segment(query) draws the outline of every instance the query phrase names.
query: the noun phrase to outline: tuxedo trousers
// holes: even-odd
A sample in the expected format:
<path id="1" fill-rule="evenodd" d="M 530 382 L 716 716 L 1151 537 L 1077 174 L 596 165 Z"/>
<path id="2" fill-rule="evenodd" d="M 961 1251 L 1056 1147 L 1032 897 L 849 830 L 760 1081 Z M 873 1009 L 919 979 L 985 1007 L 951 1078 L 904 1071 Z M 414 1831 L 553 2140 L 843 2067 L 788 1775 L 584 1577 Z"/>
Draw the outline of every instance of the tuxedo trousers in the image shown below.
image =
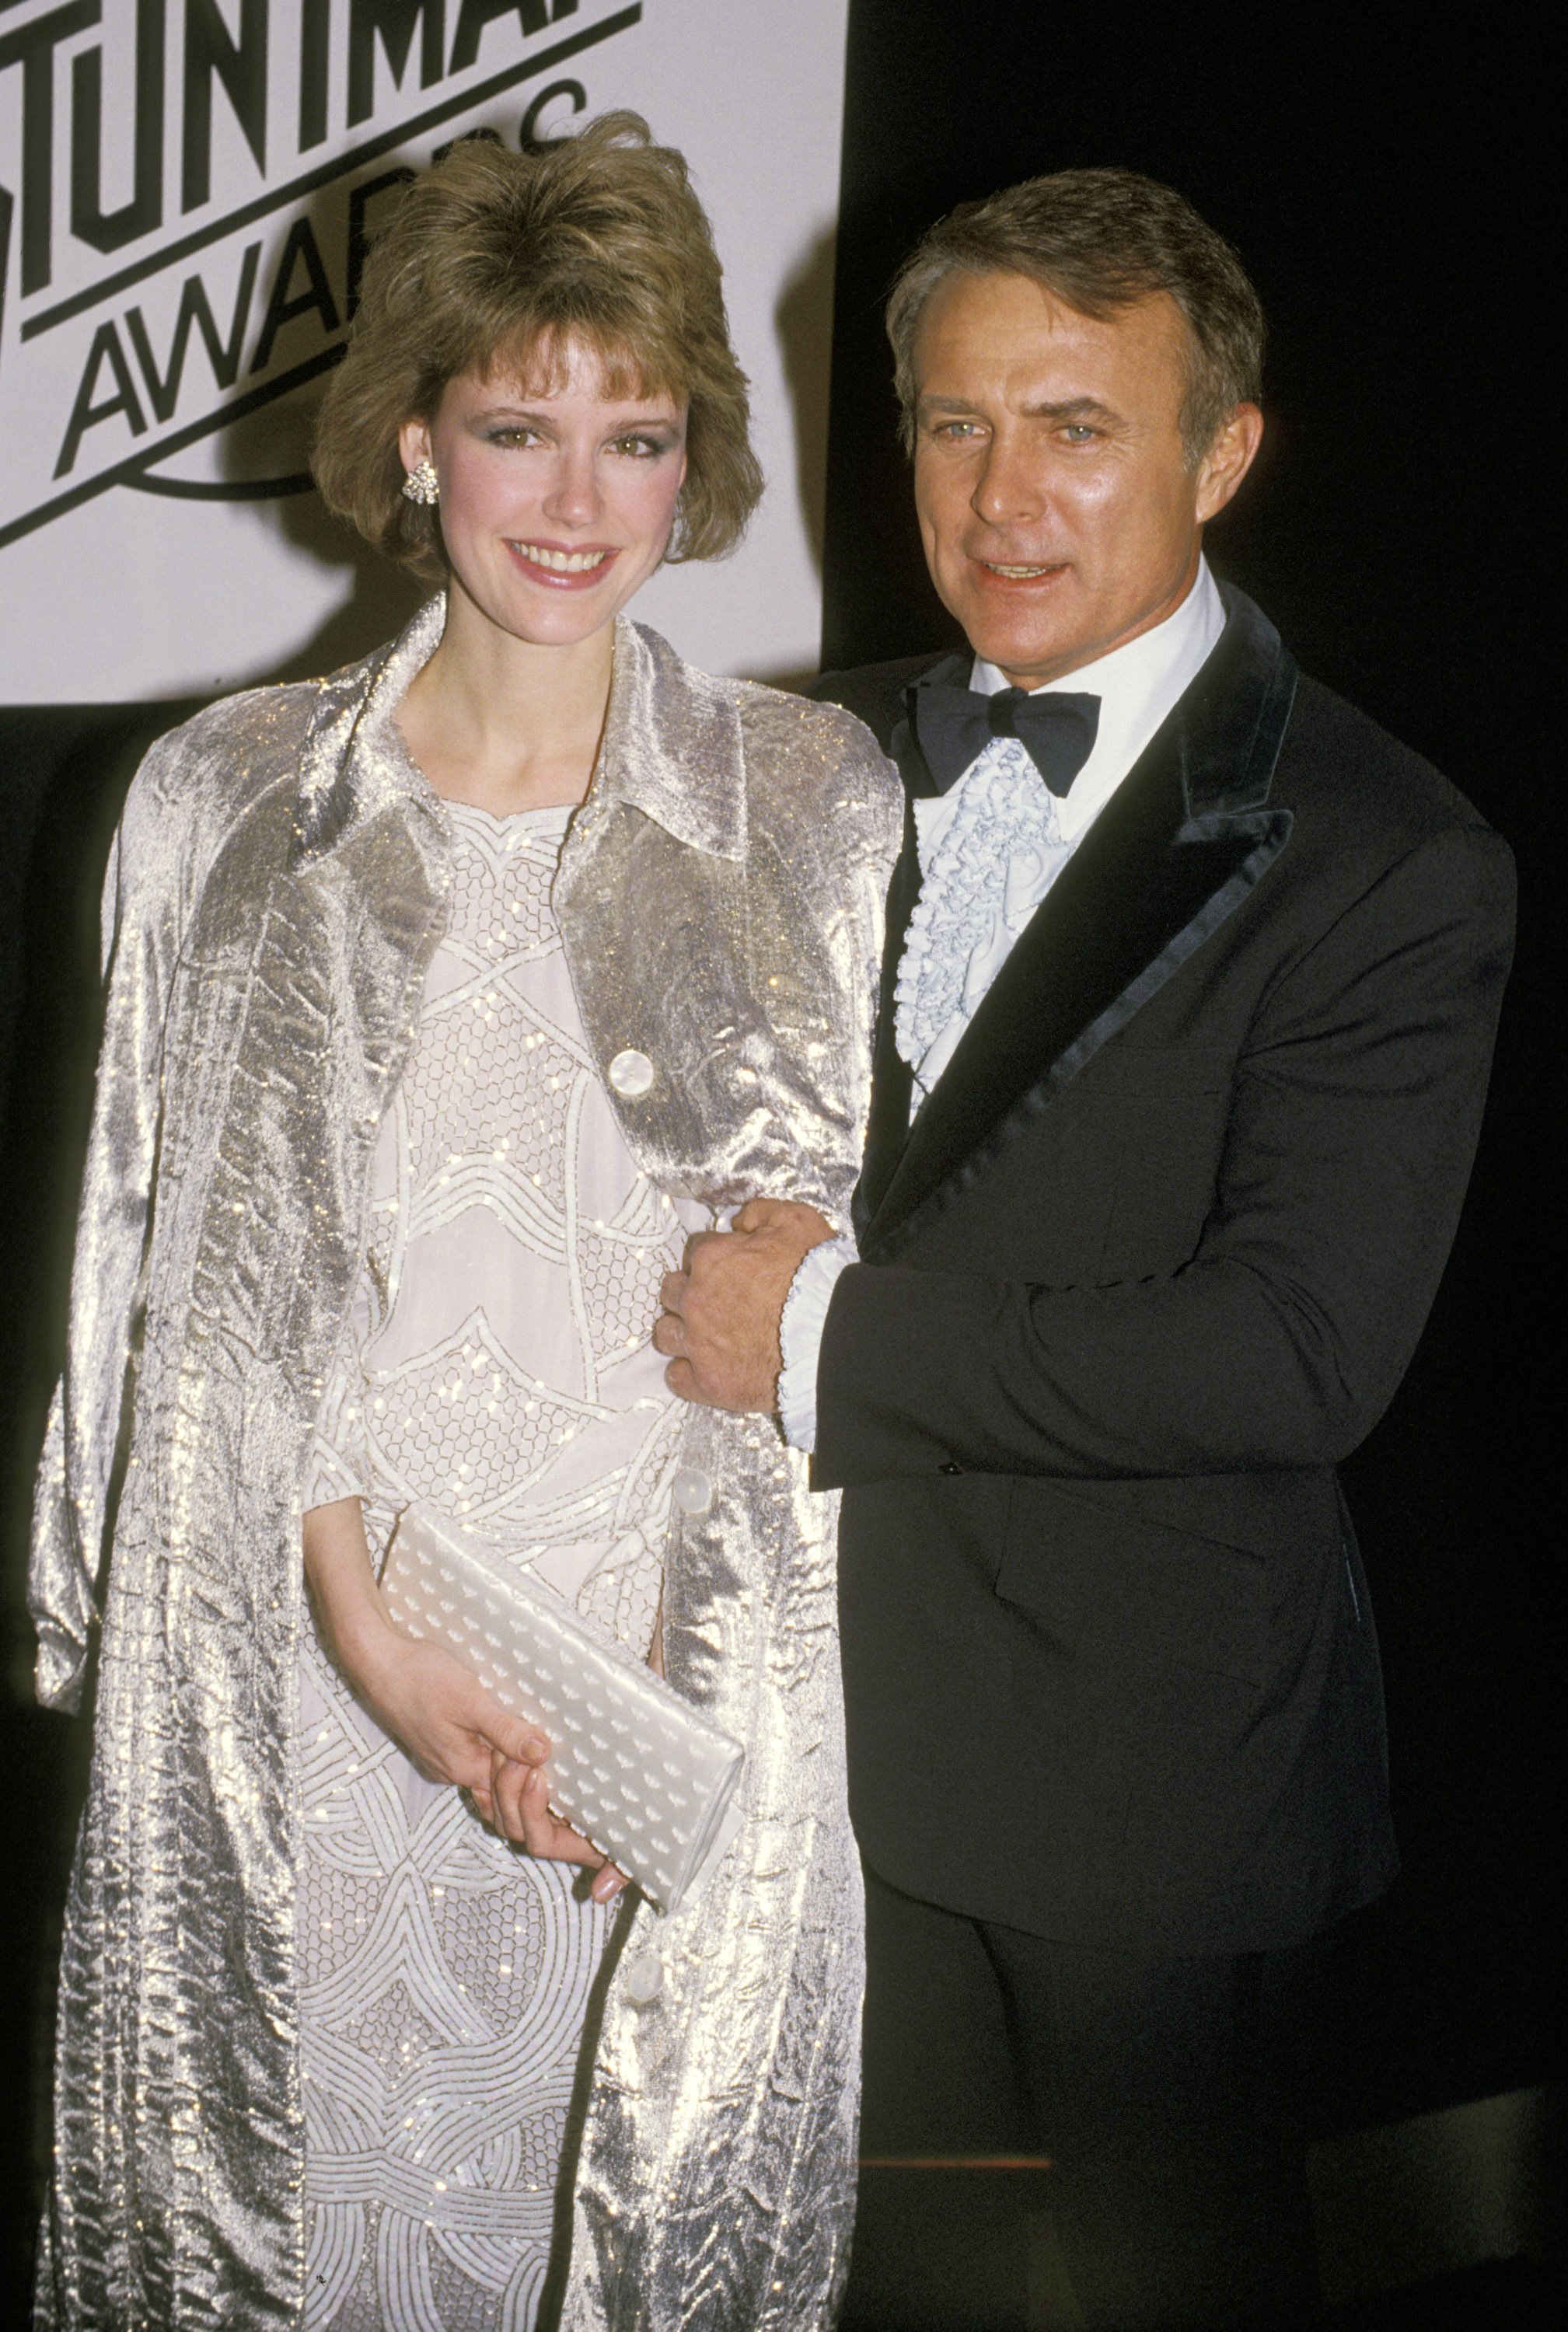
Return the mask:
<path id="1" fill-rule="evenodd" d="M 883 2224 L 900 2184 L 868 2171 L 845 2327 L 920 2332 L 927 2323 L 966 2332 L 1048 2321 L 1104 2332 L 1280 2332 L 1317 2320 L 1317 2282 L 1298 2091 L 1318 2020 L 1324 1944 L 1241 1954 L 1176 1955 L 1066 1945 L 956 1915 L 902 1895 L 867 1872 L 868 1962 L 862 2153 L 872 2164 L 1044 2157 L 1051 2166 L 1035 2177 L 945 2174 L 946 2207 L 935 2196 L 936 2173 L 904 2172 L 896 2231 Z M 1041 2232 L 1056 2255 L 1040 2294 Z M 896 2260 L 895 2292 L 878 2263 Z"/>

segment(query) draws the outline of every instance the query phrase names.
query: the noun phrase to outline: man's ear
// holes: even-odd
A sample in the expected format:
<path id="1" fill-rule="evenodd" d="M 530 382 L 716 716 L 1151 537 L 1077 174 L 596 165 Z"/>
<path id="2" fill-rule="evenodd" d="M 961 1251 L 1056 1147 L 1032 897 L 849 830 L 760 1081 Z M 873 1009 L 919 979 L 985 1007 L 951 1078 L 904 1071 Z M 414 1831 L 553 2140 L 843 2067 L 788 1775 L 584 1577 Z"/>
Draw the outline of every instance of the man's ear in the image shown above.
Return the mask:
<path id="1" fill-rule="evenodd" d="M 1249 402 L 1238 405 L 1221 424 L 1200 464 L 1197 483 L 1197 520 L 1201 525 L 1219 514 L 1234 496 L 1256 458 L 1264 433 L 1264 418 L 1257 406 Z"/>

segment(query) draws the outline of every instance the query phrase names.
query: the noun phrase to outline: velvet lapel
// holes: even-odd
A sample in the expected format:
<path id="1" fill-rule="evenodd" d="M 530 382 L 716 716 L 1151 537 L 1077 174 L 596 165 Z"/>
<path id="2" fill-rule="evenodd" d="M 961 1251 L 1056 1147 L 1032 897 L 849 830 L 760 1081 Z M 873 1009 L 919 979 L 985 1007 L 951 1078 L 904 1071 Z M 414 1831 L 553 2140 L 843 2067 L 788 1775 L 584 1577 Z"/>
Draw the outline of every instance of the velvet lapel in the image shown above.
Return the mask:
<path id="1" fill-rule="evenodd" d="M 1286 844 L 1290 813 L 1267 808 L 1270 782 L 1295 694 L 1296 667 L 1271 625 L 1244 596 L 1227 590 L 1228 626 L 1211 657 L 1093 827 L 1022 934 L 906 1138 L 893 1119 L 899 1104 L 907 1123 L 909 1069 L 891 1074 L 894 905 L 908 925 L 918 874 L 904 903 L 897 895 L 913 849 L 908 836 L 890 901 L 889 965 L 884 967 L 872 1122 L 856 1226 L 867 1260 L 887 1261 L 961 1192 L 1232 913 Z"/>
<path id="2" fill-rule="evenodd" d="M 921 880 L 912 799 L 935 791 L 906 714 L 901 712 L 883 733 L 905 783 L 904 841 L 889 889 L 878 1012 L 874 1042 L 874 1076 L 864 1165 L 851 1209 L 854 1228 L 860 1238 L 894 1176 L 909 1138 L 912 1076 L 894 1043 L 894 998 L 908 926 L 919 894 Z M 967 678 L 970 664 L 942 656 L 916 670 L 910 683 L 952 662 Z M 900 704 L 909 692 L 900 689 Z"/>

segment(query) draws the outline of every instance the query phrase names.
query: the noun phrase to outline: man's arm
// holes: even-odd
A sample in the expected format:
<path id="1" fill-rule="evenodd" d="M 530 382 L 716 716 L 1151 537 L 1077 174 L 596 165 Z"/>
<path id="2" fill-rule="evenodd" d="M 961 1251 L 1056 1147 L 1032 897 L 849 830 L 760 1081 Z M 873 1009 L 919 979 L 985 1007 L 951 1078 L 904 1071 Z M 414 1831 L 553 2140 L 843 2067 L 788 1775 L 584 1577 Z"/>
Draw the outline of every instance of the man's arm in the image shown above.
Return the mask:
<path id="1" fill-rule="evenodd" d="M 1447 1258 L 1475 1148 L 1512 933 L 1512 859 L 1497 836 L 1458 827 L 1414 849 L 1350 909 L 1267 998 L 1238 1074 L 1216 1203 L 1194 1259 L 1171 1276 L 1105 1288 L 1047 1289 L 1002 1280 L 863 1265 L 842 1273 L 829 1308 L 819 1362 L 815 1480 L 830 1487 L 940 1469 L 1100 1476 L 1194 1474 L 1336 1461 L 1360 1442 L 1387 1404 L 1410 1359 Z"/>
<path id="2" fill-rule="evenodd" d="M 789 1445 L 807 1453 L 815 1449 L 817 1379 L 821 1340 L 833 1292 L 841 1273 L 857 1259 L 854 1239 L 845 1236 L 811 1247 L 796 1272 L 783 1305 L 779 1330 L 781 1365 L 778 1381 L 776 1410 L 784 1438 Z"/>

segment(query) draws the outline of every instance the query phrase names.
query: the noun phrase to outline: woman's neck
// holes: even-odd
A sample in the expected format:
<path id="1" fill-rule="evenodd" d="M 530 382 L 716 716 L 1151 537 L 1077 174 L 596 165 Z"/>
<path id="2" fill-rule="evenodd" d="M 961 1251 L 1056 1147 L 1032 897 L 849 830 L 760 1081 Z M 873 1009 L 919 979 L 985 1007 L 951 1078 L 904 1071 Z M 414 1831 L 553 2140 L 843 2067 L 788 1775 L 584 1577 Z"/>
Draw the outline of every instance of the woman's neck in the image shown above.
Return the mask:
<path id="1" fill-rule="evenodd" d="M 489 620 L 454 587 L 442 641 L 410 686 L 397 712 L 398 727 L 415 760 L 438 795 L 505 817 L 521 810 L 579 803 L 587 794 L 602 734 L 610 683 L 613 625 L 570 646 L 542 646 L 517 639 Z"/>

